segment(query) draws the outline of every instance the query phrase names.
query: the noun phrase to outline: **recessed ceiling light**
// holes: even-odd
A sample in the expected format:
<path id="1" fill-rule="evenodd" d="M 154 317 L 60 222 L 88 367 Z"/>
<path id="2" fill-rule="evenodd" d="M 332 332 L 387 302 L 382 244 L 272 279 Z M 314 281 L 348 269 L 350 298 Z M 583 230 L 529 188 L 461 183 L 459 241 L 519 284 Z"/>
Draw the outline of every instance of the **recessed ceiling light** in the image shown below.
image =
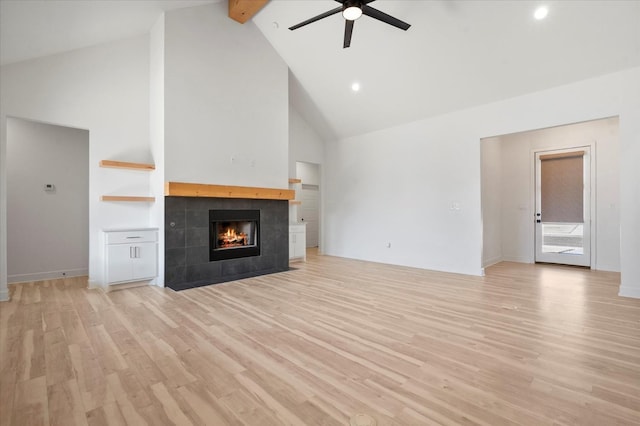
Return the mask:
<path id="1" fill-rule="evenodd" d="M 535 19 L 540 20 L 541 20 L 547 17 L 549 11 L 547 6 L 540 6 L 535 10 L 534 15 Z"/>
<path id="2" fill-rule="evenodd" d="M 361 83 L 355 82 L 351 85 L 351 89 L 355 92 L 358 92 L 360 89 L 361 88 L 360 84 Z"/>

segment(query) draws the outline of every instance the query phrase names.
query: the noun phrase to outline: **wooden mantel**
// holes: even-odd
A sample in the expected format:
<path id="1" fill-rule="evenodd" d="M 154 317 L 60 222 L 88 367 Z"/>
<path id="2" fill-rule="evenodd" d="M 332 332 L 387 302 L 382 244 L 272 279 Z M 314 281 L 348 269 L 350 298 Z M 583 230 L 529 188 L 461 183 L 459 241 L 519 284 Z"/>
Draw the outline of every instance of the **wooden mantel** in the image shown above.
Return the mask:
<path id="1" fill-rule="evenodd" d="M 267 188 L 236 186 L 188 183 L 174 182 L 165 182 L 165 196 L 200 197 L 231 198 L 260 199 L 287 200 L 291 200 L 295 198 L 295 191 L 289 189 Z"/>
<path id="2" fill-rule="evenodd" d="M 234 20 L 238 22 L 243 24 L 254 16 L 269 0 L 228 0 L 229 17 Z"/>

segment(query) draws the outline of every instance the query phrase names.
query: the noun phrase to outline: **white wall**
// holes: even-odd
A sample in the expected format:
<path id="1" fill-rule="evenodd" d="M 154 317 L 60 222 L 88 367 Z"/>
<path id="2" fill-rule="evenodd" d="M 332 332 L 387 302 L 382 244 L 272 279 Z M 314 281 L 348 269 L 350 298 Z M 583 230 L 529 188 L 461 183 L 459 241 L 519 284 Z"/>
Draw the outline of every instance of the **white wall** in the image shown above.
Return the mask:
<path id="1" fill-rule="evenodd" d="M 595 244 L 592 250 L 595 255 L 593 265 L 595 269 L 614 271 L 620 271 L 619 179 L 618 118 L 611 118 L 490 138 L 482 141 L 484 153 L 487 144 L 500 147 L 502 161 L 497 168 L 483 168 L 483 184 L 485 172 L 494 175 L 498 169 L 501 175 L 499 186 L 483 186 L 483 195 L 487 193 L 502 199 L 502 211 L 485 216 L 485 230 L 488 223 L 501 223 L 502 259 L 523 262 L 534 262 L 534 237 L 533 228 L 534 208 L 534 193 L 531 182 L 533 166 L 532 152 L 546 149 L 563 148 L 592 145 L 596 180 L 592 184 L 592 197 L 596 206 L 595 222 L 597 227 Z"/>
<path id="2" fill-rule="evenodd" d="M 620 201 L 622 294 L 640 296 L 640 223 L 636 220 L 640 215 L 640 168 L 637 163 L 640 153 L 640 67 L 527 95 L 326 144 L 325 181 L 326 211 L 324 216 L 326 253 L 335 255 L 439 270 L 473 274 L 482 274 L 482 244 L 480 150 L 480 140 L 486 137 L 615 116 L 620 117 Z M 346 235 L 360 235 L 357 240 Z M 384 246 L 388 242 L 392 243 L 391 249 Z"/>
<path id="3" fill-rule="evenodd" d="M 7 123 L 7 268 L 8 282 L 21 282 L 55 278 L 66 276 L 81 276 L 88 274 L 89 237 L 89 131 L 57 126 L 18 119 L 8 118 Z M 47 192 L 43 189 L 45 184 L 53 184 L 55 190 Z"/>
<path id="4" fill-rule="evenodd" d="M 4 66 L 0 69 L 0 156 L 0 215 L 0 262 L 6 258 L 6 163 L 6 116 L 17 117 L 90 130 L 89 177 L 90 184 L 89 197 L 89 278 L 91 284 L 102 284 L 102 257 L 101 230 L 107 227 L 149 226 L 149 204 L 101 202 L 99 198 L 102 194 L 147 195 L 149 191 L 149 173 L 98 168 L 100 159 L 111 159 L 129 161 L 152 161 L 149 150 L 149 36 L 140 37 Z M 6 264 L 0 263 L 0 297 L 6 290 Z"/>
<path id="5" fill-rule="evenodd" d="M 481 150 L 481 160 L 482 182 L 481 188 L 482 202 L 483 244 L 483 258 L 482 266 L 485 267 L 503 260 L 502 245 L 502 174 L 501 170 L 502 166 L 501 143 L 497 138 L 482 139 Z"/>
<path id="6" fill-rule="evenodd" d="M 529 263 L 533 262 L 533 239 L 531 235 L 533 211 L 531 188 L 531 155 L 529 142 L 523 142 L 522 145 L 505 143 L 498 139 L 497 140 L 502 150 L 501 155 L 503 160 L 500 165 L 501 181 L 502 186 L 497 190 L 501 192 L 501 200 L 500 227 L 501 236 L 502 260 Z M 487 218 L 491 223 L 491 217 Z"/>
<path id="7" fill-rule="evenodd" d="M 150 97 L 149 101 L 150 115 L 150 142 L 152 156 L 157 169 L 151 174 L 150 183 L 152 190 L 158 197 L 157 201 L 152 205 L 150 213 L 150 226 L 158 228 L 158 276 L 154 283 L 159 286 L 164 286 L 164 253 L 165 249 L 164 232 L 164 216 L 165 212 L 163 195 L 165 178 L 164 124 L 164 44 L 165 18 L 164 13 L 154 25 L 150 32 Z"/>
<path id="8" fill-rule="evenodd" d="M 319 198 L 317 238 L 313 227 L 307 227 L 308 235 L 307 244 L 312 244 L 317 241 L 320 252 L 323 252 L 322 214 L 323 210 L 322 183 L 322 165 L 324 161 L 324 143 L 322 138 L 308 122 L 300 114 L 293 104 L 289 103 L 289 176 L 302 179 L 304 183 L 320 185 Z M 289 222 L 299 222 L 304 205 L 294 205 L 289 206 Z M 304 164 L 312 164 L 317 166 L 313 168 L 315 176 L 305 176 Z M 302 187 L 299 183 L 293 186 L 296 191 L 296 199 L 301 200 L 303 196 Z M 293 77 L 290 74 L 290 89 Z"/>
<path id="9" fill-rule="evenodd" d="M 302 184 L 313 185 L 320 185 L 320 178 L 321 180 L 320 172 L 320 168 L 319 164 L 314 163 L 302 162 L 296 162 L 296 177 L 302 180 Z"/>
<path id="10" fill-rule="evenodd" d="M 300 161 L 309 163 L 322 164 L 324 160 L 324 144 L 323 140 L 320 136 L 307 122 L 295 108 L 293 105 L 289 104 L 289 176 L 296 177 L 297 168 L 296 163 Z"/>
<path id="11" fill-rule="evenodd" d="M 172 181 L 264 187 L 287 188 L 288 170 L 288 68 L 263 35 L 251 21 L 243 25 L 229 19 L 226 1 L 199 7 L 179 9 L 166 13 L 165 21 L 165 180 Z"/>

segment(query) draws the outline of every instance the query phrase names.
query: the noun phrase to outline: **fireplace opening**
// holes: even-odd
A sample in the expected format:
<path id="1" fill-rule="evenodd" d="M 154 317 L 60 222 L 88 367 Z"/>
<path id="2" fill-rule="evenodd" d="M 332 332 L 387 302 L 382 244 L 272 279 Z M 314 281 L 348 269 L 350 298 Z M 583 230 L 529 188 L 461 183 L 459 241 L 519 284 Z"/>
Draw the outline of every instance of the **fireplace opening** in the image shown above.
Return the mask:
<path id="1" fill-rule="evenodd" d="M 260 210 L 210 210 L 210 261 L 256 256 L 260 255 Z"/>
<path id="2" fill-rule="evenodd" d="M 235 221 L 231 222 L 216 222 L 216 229 L 217 237 L 216 249 L 222 249 L 242 247 L 255 246 L 256 234 L 256 229 L 255 222 L 251 221 Z"/>

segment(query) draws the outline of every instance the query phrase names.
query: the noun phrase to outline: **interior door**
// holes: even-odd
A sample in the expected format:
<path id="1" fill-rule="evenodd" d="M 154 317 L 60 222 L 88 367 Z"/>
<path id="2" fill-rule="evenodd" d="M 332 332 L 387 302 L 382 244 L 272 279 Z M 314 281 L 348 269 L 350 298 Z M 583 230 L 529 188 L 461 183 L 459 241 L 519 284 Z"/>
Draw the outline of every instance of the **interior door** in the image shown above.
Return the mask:
<path id="1" fill-rule="evenodd" d="M 303 183 L 300 195 L 301 201 L 301 205 L 298 209 L 298 221 L 306 224 L 306 247 L 318 247 L 319 243 L 319 186 L 306 184 Z"/>
<path id="2" fill-rule="evenodd" d="M 590 216 L 591 158 L 589 146 L 569 149 L 536 152 L 535 157 L 536 197 L 535 228 L 535 261 L 583 266 L 591 266 L 591 223 Z"/>

